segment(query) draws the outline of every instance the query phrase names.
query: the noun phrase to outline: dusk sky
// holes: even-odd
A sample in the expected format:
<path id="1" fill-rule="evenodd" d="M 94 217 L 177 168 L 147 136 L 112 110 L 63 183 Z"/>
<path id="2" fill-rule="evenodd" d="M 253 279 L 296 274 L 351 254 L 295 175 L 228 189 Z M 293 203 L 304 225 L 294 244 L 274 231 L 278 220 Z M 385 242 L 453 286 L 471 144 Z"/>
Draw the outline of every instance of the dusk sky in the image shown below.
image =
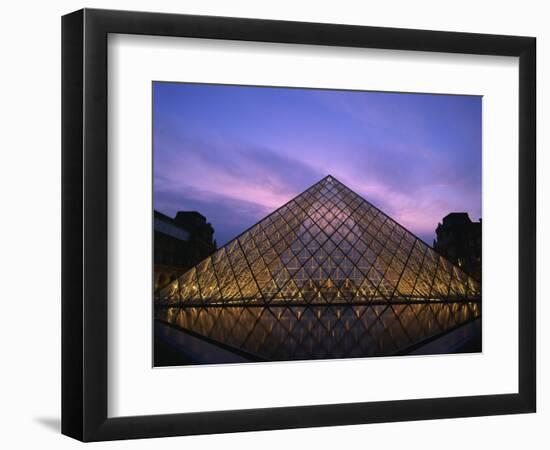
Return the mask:
<path id="1" fill-rule="evenodd" d="M 220 247 L 329 173 L 431 245 L 438 222 L 450 212 L 468 212 L 472 221 L 481 218 L 481 97 L 233 86 L 154 82 L 153 94 L 154 209 L 173 217 L 178 210 L 197 210 L 214 226 L 217 243 Z"/>

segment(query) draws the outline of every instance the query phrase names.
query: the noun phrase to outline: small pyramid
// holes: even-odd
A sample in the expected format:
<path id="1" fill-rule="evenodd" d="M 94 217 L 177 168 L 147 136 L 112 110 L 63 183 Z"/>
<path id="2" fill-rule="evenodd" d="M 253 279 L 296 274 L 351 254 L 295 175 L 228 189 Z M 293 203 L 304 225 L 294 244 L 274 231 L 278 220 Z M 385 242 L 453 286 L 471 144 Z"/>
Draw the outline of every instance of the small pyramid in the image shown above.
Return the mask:
<path id="1" fill-rule="evenodd" d="M 157 303 L 168 305 L 291 305 L 364 304 L 377 303 L 481 300 L 481 287 L 479 283 L 392 219 L 329 174 L 305 191 L 263 219 L 164 288 L 157 299 Z"/>

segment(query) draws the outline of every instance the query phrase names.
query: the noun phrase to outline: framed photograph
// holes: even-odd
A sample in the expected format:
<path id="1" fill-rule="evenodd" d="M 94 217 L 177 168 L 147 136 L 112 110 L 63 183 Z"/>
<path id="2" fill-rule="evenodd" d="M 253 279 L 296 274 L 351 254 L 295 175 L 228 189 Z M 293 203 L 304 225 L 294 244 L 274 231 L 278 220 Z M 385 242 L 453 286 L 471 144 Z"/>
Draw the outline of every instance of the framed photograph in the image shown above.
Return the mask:
<path id="1" fill-rule="evenodd" d="M 63 17 L 62 26 L 62 237 L 62 433 L 83 441 L 92 441 L 536 412 L 535 294 L 536 38 L 342 25 L 84 9 Z"/>

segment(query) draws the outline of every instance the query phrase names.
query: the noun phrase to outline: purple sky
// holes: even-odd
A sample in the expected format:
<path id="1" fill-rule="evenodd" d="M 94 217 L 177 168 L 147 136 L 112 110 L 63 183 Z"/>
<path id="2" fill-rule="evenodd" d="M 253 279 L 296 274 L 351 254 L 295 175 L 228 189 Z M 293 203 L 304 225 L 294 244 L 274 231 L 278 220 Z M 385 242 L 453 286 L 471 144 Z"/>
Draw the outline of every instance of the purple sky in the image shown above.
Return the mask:
<path id="1" fill-rule="evenodd" d="M 448 212 L 467 211 L 473 221 L 481 218 L 481 97 L 231 86 L 155 82 L 153 88 L 154 208 L 173 217 L 177 210 L 196 210 L 202 213 L 215 228 L 218 245 L 222 245 L 325 176 L 331 174 L 431 245 L 437 224 Z"/>

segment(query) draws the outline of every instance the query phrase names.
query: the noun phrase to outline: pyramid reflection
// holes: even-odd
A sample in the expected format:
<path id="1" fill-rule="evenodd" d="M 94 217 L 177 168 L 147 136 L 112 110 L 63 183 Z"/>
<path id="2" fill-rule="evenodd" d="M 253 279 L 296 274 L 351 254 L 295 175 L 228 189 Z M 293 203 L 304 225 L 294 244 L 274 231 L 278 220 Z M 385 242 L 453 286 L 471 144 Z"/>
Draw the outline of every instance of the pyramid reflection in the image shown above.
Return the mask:
<path id="1" fill-rule="evenodd" d="M 171 325 L 245 355 L 251 361 L 275 361 L 385 356 L 409 353 L 416 348 L 443 334 L 448 335 L 451 330 L 458 334 L 439 353 L 448 353 L 452 348 L 480 330 L 461 325 L 475 323 L 479 328 L 480 303 L 430 303 L 421 304 L 329 306 L 215 307 L 174 307 L 157 309 L 156 319 Z"/>

